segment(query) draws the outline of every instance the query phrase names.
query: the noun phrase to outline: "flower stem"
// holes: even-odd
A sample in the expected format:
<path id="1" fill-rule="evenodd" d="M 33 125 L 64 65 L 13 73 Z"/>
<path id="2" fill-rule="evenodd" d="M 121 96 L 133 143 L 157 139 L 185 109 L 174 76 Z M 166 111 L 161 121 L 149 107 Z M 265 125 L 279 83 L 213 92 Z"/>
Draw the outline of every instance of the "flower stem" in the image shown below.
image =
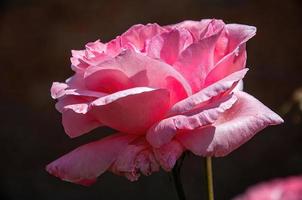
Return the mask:
<path id="1" fill-rule="evenodd" d="M 182 181 L 181 183 L 181 178 L 180 174 L 182 165 L 183 164 L 184 156 L 182 156 L 176 163 L 173 169 L 172 170 L 173 179 L 175 187 L 178 197 L 179 200 L 186 200 L 185 194 L 183 188 Z"/>
<path id="2" fill-rule="evenodd" d="M 214 196 L 213 181 L 212 165 L 212 161 L 211 157 L 206 157 L 206 172 L 207 184 L 208 196 L 208 200 L 214 200 Z"/>

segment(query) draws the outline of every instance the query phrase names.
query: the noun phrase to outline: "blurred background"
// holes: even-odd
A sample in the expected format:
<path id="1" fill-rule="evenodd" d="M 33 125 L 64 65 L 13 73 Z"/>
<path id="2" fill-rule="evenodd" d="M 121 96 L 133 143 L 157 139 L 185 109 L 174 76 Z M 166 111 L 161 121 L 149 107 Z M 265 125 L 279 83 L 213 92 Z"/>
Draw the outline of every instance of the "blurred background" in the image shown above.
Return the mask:
<path id="1" fill-rule="evenodd" d="M 227 200 L 242 192 L 249 186 L 262 181 L 277 177 L 283 177 L 302 173 L 302 47 L 302 0 L 147 0 L 107 0 L 86 0 L 2 0 L 0 8 L 0 59 L 1 63 L 0 82 L 1 94 L 0 105 L 1 113 L 0 120 L 1 124 L 0 143 L 1 154 L 0 175 L 0 198 L 6 200 L 19 200 L 23 199 L 40 200 L 61 200 L 140 199 L 149 200 L 158 199 L 173 200 L 177 198 L 173 185 L 168 174 L 161 172 L 148 177 L 142 177 L 139 181 L 131 183 L 124 178 L 107 173 L 99 178 L 96 184 L 88 188 L 65 182 L 47 174 L 44 169 L 45 165 L 67 152 L 82 144 L 100 137 L 111 130 L 100 128 L 87 135 L 74 139 L 69 139 L 62 128 L 60 115 L 54 108 L 54 101 L 50 98 L 49 90 L 53 81 L 62 81 L 72 75 L 69 58 L 71 49 L 82 49 L 86 42 L 98 40 L 107 41 L 122 33 L 133 24 L 140 23 L 156 22 L 162 25 L 176 23 L 186 19 L 199 20 L 203 18 L 213 18 L 222 19 L 228 23 L 242 23 L 256 26 L 258 30 L 257 34 L 248 44 L 248 65 L 251 69 L 245 79 L 245 90 L 256 97 L 283 117 L 286 121 L 282 125 L 265 129 L 246 144 L 226 157 L 213 159 L 215 188 L 217 200 Z M 185 159 L 182 175 L 185 191 L 189 200 L 205 199 L 204 162 L 202 158 L 190 156 Z"/>

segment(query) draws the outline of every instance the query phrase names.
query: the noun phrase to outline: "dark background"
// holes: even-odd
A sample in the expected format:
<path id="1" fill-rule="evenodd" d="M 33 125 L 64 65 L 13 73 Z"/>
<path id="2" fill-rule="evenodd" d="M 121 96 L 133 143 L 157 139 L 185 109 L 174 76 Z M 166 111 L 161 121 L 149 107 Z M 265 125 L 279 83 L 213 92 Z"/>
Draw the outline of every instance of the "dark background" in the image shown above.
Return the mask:
<path id="1" fill-rule="evenodd" d="M 102 41 L 107 41 L 122 33 L 133 24 L 140 23 L 156 22 L 163 25 L 179 22 L 188 19 L 199 20 L 203 18 L 220 18 L 229 23 L 242 23 L 256 26 L 258 30 L 256 37 L 248 42 L 248 65 L 251 69 L 245 79 L 245 90 L 259 99 L 286 119 L 283 125 L 267 128 L 237 150 L 226 157 L 214 159 L 215 192 L 218 200 L 230 199 L 250 186 L 260 181 L 302 173 L 302 68 L 301 64 L 302 54 L 302 9 L 301 0 L 162 0 L 103 1 L 99 0 L 84 1 L 76 0 L 19 0 L 1 1 L 0 9 L 0 86 L 1 90 L 0 107 L 1 114 L 0 153 L 0 177 L 1 199 L 16 200 L 30 199 L 35 200 L 63 200 L 138 199 L 150 200 L 157 199 L 176 199 L 175 191 L 167 173 L 157 173 L 147 177 L 143 177 L 137 182 L 132 183 L 123 178 L 107 173 L 99 178 L 96 184 L 88 188 L 65 182 L 47 174 L 44 169 L 46 164 L 82 144 L 100 137 L 111 130 L 100 128 L 87 135 L 71 140 L 64 133 L 60 120 L 60 114 L 54 109 L 54 102 L 50 97 L 49 91 L 52 81 L 62 81 L 72 75 L 69 58 L 71 49 L 82 49 L 85 43 L 101 38 Z M 188 200 L 205 199 L 203 158 L 190 156 L 185 159 L 182 176 Z"/>

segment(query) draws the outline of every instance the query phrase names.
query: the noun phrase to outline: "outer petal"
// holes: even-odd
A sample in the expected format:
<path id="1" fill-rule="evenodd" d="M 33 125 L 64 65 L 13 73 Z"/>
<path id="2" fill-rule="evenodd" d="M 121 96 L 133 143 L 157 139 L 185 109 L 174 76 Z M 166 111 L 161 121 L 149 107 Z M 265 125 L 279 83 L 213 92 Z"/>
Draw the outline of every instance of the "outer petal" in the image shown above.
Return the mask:
<path id="1" fill-rule="evenodd" d="M 153 151 L 155 155 L 156 159 L 157 159 L 161 166 L 164 170 L 169 171 L 173 168 L 176 162 L 182 154 L 184 150 L 183 146 L 178 142 L 179 141 L 174 140 L 169 143 L 159 148 L 154 148 Z"/>
<path id="2" fill-rule="evenodd" d="M 144 137 L 141 137 L 132 142 L 131 144 L 127 146 L 123 152 L 119 155 L 117 159 L 111 167 L 111 171 L 116 174 L 126 176 L 129 180 L 134 181 L 138 180 L 139 177 L 141 173 L 147 176 L 151 174 L 152 172 L 159 171 L 159 165 L 156 160 L 149 144 L 145 141 Z"/>
<path id="3" fill-rule="evenodd" d="M 156 89 L 139 87 L 121 91 L 98 99 L 91 103 L 91 110 L 96 119 L 97 119 L 105 125 L 123 132 L 130 133 L 142 133 L 154 123 L 164 117 L 170 106 L 169 91 L 162 89 Z"/>
<path id="4" fill-rule="evenodd" d="M 167 143 L 171 141 L 174 136 L 178 133 L 184 132 L 190 130 L 194 130 L 203 126 L 208 125 L 214 123 L 218 119 L 219 115 L 229 108 L 234 104 L 237 99 L 234 95 L 229 95 L 221 98 L 220 99 L 206 105 L 202 106 L 184 114 L 175 116 L 162 120 L 149 129 L 147 133 L 146 137 L 149 143 L 153 146 L 158 148 Z"/>
<path id="5" fill-rule="evenodd" d="M 226 28 L 228 32 L 229 42 L 229 46 L 228 44 L 230 51 L 231 51 L 235 49 L 240 45 L 244 43 L 245 43 L 256 34 L 256 27 L 252 26 L 243 25 L 239 24 L 228 24 L 227 23 Z"/>
<path id="6" fill-rule="evenodd" d="M 169 89 L 171 96 L 171 104 L 172 104 L 186 97 L 191 94 L 191 89 L 189 85 L 182 75 L 178 72 L 172 67 L 162 62 L 143 55 L 143 54 L 128 50 L 113 59 L 108 61 L 101 64 L 96 67 L 90 67 L 86 70 L 85 77 L 85 82 L 88 89 L 90 85 L 97 85 L 93 83 L 91 83 L 98 79 L 92 77 L 98 77 L 102 70 L 117 70 L 122 72 L 125 76 L 129 77 L 130 81 L 134 87 L 145 87 L 160 88 Z"/>
<path id="7" fill-rule="evenodd" d="M 197 106 L 203 103 L 205 103 L 214 97 L 215 97 L 224 93 L 229 92 L 236 86 L 237 82 L 241 80 L 245 75 L 248 69 L 243 69 L 243 70 L 236 72 L 221 80 L 205 88 L 198 92 L 179 102 L 174 105 L 169 112 L 169 115 L 174 115 L 182 113 L 189 111 L 193 109 Z"/>
<path id="8" fill-rule="evenodd" d="M 139 177 L 139 173 L 136 164 L 136 159 L 138 155 L 138 154 L 147 149 L 149 147 L 144 144 L 139 145 L 134 143 L 135 144 L 129 144 L 118 157 L 112 166 L 110 170 L 114 173 L 119 175 L 123 175 L 133 181 L 138 179 Z"/>
<path id="9" fill-rule="evenodd" d="M 234 92 L 238 99 L 238 100 L 231 109 L 222 114 L 220 118 L 211 126 L 207 126 L 191 131 L 177 135 L 177 139 L 188 149 L 197 155 L 204 156 L 224 156 L 234 150 L 247 141 L 262 129 L 270 125 L 274 125 L 282 123 L 283 121 L 279 116 L 253 97 L 244 92 L 237 91 Z"/>
<path id="10" fill-rule="evenodd" d="M 47 165 L 46 169 L 49 173 L 62 179 L 63 180 L 84 185 L 89 185 L 95 182 L 97 177 L 106 171 L 110 166 L 117 158 L 120 153 L 124 150 L 129 143 L 135 139 L 135 137 L 123 134 L 116 134 L 94 142 L 90 143 L 82 146 L 65 155 L 53 162 Z"/>
<path id="11" fill-rule="evenodd" d="M 67 135 L 72 138 L 77 137 L 84 134 L 89 132 L 94 129 L 100 126 L 102 126 L 102 123 L 101 123 L 97 120 L 89 113 L 84 114 L 80 113 L 76 113 L 73 109 L 68 109 L 62 113 L 62 123 L 64 127 L 64 129 Z"/>
<path id="12" fill-rule="evenodd" d="M 62 113 L 62 123 L 65 131 L 68 136 L 72 138 L 77 137 L 86 133 L 102 125 L 97 119 L 92 116 L 90 111 L 89 110 L 89 103 L 93 101 L 96 98 L 82 96 L 72 95 L 67 95 L 60 98 L 56 105 L 57 110 Z"/>
<path id="13" fill-rule="evenodd" d="M 149 149 L 142 151 L 138 156 L 136 161 L 137 165 L 137 167 L 140 171 L 140 172 L 146 176 L 149 176 L 153 172 L 159 171 L 160 167 L 155 158 L 154 155 L 153 151 L 149 148 Z"/>
<path id="14" fill-rule="evenodd" d="M 53 83 L 51 89 L 51 96 L 54 100 L 55 99 L 62 97 L 64 94 L 65 96 L 65 90 L 68 86 L 68 85 L 64 83 L 54 82 Z"/>
<path id="15" fill-rule="evenodd" d="M 96 98 L 101 97 L 107 95 L 107 93 L 95 91 L 95 90 L 88 90 L 84 83 L 83 74 L 78 73 L 66 80 L 66 83 L 53 82 L 51 89 L 51 95 L 53 99 L 62 99 L 62 97 L 71 95 L 76 96 L 90 97 L 94 97 Z"/>
<path id="16" fill-rule="evenodd" d="M 66 83 L 60 83 L 54 82 L 51 88 L 51 95 L 54 99 L 58 99 L 58 102 L 56 104 L 56 109 L 62 113 L 62 122 L 64 129 L 68 136 L 73 138 L 79 136 L 88 132 L 102 125 L 98 120 L 93 117 L 89 111 L 89 104 L 97 98 L 107 95 L 106 93 L 88 90 L 83 83 L 83 74 L 77 73 L 66 81 Z"/>
<path id="17" fill-rule="evenodd" d="M 71 68 L 75 71 L 81 71 L 88 67 L 90 65 L 88 64 L 84 61 L 85 51 L 86 50 L 72 50 L 71 53 L 72 53 L 72 57 L 70 58 L 71 64 Z"/>

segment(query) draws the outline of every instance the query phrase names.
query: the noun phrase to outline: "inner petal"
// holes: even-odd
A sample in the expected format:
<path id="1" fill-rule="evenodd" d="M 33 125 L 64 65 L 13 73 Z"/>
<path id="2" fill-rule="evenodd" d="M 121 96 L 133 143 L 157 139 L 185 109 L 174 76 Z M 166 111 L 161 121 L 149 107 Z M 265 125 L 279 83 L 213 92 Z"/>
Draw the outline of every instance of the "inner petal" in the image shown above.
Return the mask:
<path id="1" fill-rule="evenodd" d="M 88 77 L 85 78 L 85 83 L 87 88 L 91 90 L 100 91 L 98 92 L 112 93 L 130 88 L 131 88 L 132 84 L 128 77 L 121 71 L 120 70 L 110 69 L 100 69 Z"/>

